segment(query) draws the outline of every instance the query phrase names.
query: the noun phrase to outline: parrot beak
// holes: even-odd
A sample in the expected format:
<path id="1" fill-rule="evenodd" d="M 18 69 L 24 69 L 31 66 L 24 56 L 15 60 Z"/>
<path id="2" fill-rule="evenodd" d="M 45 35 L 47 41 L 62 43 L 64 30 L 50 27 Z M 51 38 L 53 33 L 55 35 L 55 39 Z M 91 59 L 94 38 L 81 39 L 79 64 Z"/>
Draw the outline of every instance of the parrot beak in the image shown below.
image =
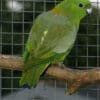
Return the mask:
<path id="1" fill-rule="evenodd" d="M 92 8 L 88 8 L 87 11 L 87 12 L 90 16 L 92 13 Z"/>

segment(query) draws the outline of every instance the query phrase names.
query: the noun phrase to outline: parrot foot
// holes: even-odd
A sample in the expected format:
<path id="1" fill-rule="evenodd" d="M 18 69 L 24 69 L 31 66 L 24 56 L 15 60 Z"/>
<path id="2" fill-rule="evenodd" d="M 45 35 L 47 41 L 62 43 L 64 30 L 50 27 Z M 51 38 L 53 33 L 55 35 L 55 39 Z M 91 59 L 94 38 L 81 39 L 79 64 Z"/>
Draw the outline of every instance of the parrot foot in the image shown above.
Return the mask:
<path id="1" fill-rule="evenodd" d="M 51 65 L 56 66 L 63 69 L 65 68 L 65 65 L 62 63 L 55 63 Z"/>
<path id="2" fill-rule="evenodd" d="M 58 66 L 63 67 L 64 67 L 64 64 L 62 63 L 58 63 Z"/>

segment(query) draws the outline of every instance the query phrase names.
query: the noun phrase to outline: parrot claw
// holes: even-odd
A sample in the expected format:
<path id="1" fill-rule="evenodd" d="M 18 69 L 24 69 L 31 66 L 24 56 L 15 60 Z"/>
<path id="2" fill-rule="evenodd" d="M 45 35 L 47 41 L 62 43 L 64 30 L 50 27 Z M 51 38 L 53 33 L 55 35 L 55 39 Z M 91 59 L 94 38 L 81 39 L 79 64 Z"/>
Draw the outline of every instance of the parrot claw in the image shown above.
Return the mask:
<path id="1" fill-rule="evenodd" d="M 62 68 L 63 70 L 65 67 L 63 63 L 62 63 L 58 63 L 58 66 Z"/>

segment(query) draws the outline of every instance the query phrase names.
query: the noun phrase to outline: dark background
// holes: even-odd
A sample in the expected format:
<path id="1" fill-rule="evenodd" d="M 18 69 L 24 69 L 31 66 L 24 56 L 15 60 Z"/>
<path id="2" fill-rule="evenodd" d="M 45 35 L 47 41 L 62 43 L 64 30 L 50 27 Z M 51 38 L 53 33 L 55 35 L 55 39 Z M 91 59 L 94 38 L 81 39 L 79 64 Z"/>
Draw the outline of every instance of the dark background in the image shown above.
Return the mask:
<path id="1" fill-rule="evenodd" d="M 0 52 L 1 54 L 5 54 L 16 55 L 21 56 L 24 50 L 24 47 L 28 37 L 28 34 L 31 28 L 32 24 L 32 23 L 37 16 L 41 13 L 45 11 L 47 11 L 53 8 L 60 0 L 59 1 L 57 0 L 29 0 L 23 1 L 25 0 L 16 0 L 19 4 L 20 5 L 22 5 L 22 9 L 18 10 L 19 11 L 14 10 L 14 6 L 12 6 L 12 10 L 10 7 L 8 7 L 9 0 L 1 0 L 0 3 L 1 7 L 0 5 Z M 77 37 L 76 42 L 70 54 L 66 59 L 64 62 L 66 65 L 72 67 L 70 68 L 84 69 L 89 69 L 100 66 L 100 14 L 99 9 L 95 8 L 93 10 L 93 14 L 90 16 L 85 17 L 81 22 L 79 31 Z M 13 92 L 17 90 L 19 90 L 19 81 L 21 74 L 21 72 L 17 71 L 5 70 L 1 70 L 1 90 L 2 96 Z M 10 0 L 13 1 L 15 1 L 14 0 Z"/>

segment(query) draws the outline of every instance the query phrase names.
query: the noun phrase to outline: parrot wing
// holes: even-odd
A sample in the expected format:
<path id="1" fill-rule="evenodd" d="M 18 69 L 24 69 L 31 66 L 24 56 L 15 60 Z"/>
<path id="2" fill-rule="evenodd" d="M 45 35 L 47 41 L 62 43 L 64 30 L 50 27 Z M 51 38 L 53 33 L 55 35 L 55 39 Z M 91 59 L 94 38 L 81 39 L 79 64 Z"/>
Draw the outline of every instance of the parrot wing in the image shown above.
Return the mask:
<path id="1" fill-rule="evenodd" d="M 30 32 L 30 34 L 26 47 L 27 51 L 31 53 L 35 56 L 39 58 L 47 58 L 55 53 L 62 53 L 66 52 L 69 48 L 71 48 L 74 42 L 76 37 L 76 33 L 77 33 L 75 25 L 73 24 L 69 18 L 64 16 L 55 14 L 49 11 L 50 12 L 47 12 L 42 14 L 36 19 Z"/>

